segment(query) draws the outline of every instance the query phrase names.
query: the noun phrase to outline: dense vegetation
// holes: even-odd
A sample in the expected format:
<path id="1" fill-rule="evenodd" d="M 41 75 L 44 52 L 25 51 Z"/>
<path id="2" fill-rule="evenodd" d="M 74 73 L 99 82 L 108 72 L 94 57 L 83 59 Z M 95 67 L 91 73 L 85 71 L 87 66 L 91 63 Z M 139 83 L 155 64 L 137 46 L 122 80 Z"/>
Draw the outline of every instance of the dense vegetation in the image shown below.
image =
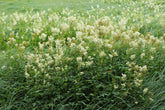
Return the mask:
<path id="1" fill-rule="evenodd" d="M 67 5 L 65 0 L 62 1 L 55 1 L 55 3 L 64 3 L 67 7 L 63 8 L 54 3 L 50 8 L 44 7 L 44 10 L 35 7 L 31 8 L 30 7 L 18 9 L 14 9 L 9 12 L 4 7 L 0 15 L 0 101 L 0 110 L 37 110 L 41 109 L 48 110 L 98 110 L 117 110 L 130 109 L 145 110 L 149 109 L 154 110 L 165 110 L 165 104 L 165 45 L 165 3 L 158 0 L 98 0 L 84 1 L 87 7 L 74 8 L 79 6 L 77 2 L 73 1 Z M 9 2 L 0 1 L 0 3 L 15 3 Z M 56 9 L 52 7 L 57 5 Z M 79 0 L 81 4 L 84 2 Z"/>

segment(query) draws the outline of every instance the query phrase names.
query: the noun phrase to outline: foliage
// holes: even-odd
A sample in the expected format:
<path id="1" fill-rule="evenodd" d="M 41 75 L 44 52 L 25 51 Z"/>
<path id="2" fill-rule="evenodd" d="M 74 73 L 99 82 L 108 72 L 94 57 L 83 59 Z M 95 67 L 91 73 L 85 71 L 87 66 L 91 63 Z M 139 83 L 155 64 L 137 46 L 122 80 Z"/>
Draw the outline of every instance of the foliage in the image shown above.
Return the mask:
<path id="1" fill-rule="evenodd" d="M 21 12 L 16 12 L 8 14 L 4 13 L 0 14 L 0 46 L 1 52 L 0 67 L 0 106 L 2 110 L 33 109 L 51 109 L 74 110 L 84 109 L 88 110 L 103 109 L 154 109 L 163 108 L 164 94 L 163 82 L 164 82 L 165 41 L 164 26 L 162 17 L 164 12 L 160 11 L 161 6 L 156 5 L 156 1 L 149 2 L 149 0 L 144 1 L 124 0 L 100 1 L 94 0 L 89 3 L 99 3 L 102 5 L 112 3 L 111 7 L 103 8 L 97 5 L 86 11 L 70 9 L 67 8 L 60 11 L 50 9 L 38 11 L 32 9 Z M 113 7 L 118 4 L 120 8 L 114 9 Z M 108 12 L 112 7 L 112 14 Z M 158 87 L 153 87 L 154 82 Z M 143 6 L 136 8 L 136 5 Z M 159 18 L 159 22 L 155 21 Z M 144 9 L 148 7 L 147 11 Z M 154 13 L 147 13 L 150 11 Z M 160 86 L 162 89 L 158 88 Z"/>

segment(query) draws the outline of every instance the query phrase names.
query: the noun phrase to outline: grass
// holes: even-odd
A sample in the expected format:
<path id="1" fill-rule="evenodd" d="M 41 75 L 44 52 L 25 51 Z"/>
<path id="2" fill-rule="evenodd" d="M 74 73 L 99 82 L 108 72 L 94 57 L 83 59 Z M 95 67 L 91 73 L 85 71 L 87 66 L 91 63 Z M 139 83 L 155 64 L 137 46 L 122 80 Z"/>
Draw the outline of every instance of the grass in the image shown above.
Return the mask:
<path id="1" fill-rule="evenodd" d="M 75 0 L 77 1 L 73 0 L 62 0 L 64 1 L 58 0 L 53 1 L 55 0 L 11 0 L 5 1 L 7 0 L 2 0 L 0 1 L 1 3 L 1 9 L 2 9 L 1 11 L 11 12 L 16 11 L 21 11 L 23 6 L 25 9 L 34 8 L 36 10 L 42 10 L 50 8 L 59 9 L 66 7 L 73 9 L 80 9 L 85 10 L 89 8 L 90 8 L 90 7 L 92 3 L 87 2 L 89 1 Z"/>
<path id="2" fill-rule="evenodd" d="M 88 110 L 101 109 L 118 109 L 147 110 L 145 109 L 156 110 L 165 110 L 165 89 L 164 85 L 165 81 L 165 59 L 163 34 L 165 33 L 165 7 L 165 2 L 161 0 L 143 1 L 145 0 L 124 0 L 121 2 L 118 0 L 95 0 L 91 1 L 85 0 L 0 0 L 0 21 L 5 16 L 1 13 L 4 12 L 9 16 L 2 22 L 0 22 L 0 106 L 0 110 L 28 110 L 32 109 L 36 110 L 41 109 L 58 109 L 66 110 L 70 109 L 77 110 L 84 109 Z M 60 64 L 54 64 L 49 67 L 45 67 L 44 72 L 43 72 L 36 62 L 37 57 L 40 61 L 44 60 L 46 63 L 40 62 L 42 64 L 49 63 L 49 59 L 45 56 L 49 55 L 56 60 L 55 56 L 62 59 L 56 61 Z M 131 63 L 136 63 L 137 69 L 135 72 L 142 72 L 143 74 L 139 76 L 129 69 L 134 69 L 134 67 L 129 66 L 128 61 Z M 18 20 L 16 25 L 13 25 L 13 22 L 17 16 L 21 18 L 22 15 L 27 18 L 27 22 Z M 61 26 L 64 22 L 69 25 L 68 31 L 63 31 Z M 34 32 L 33 28 L 38 29 L 42 28 L 42 32 L 38 35 Z M 29 42 L 30 45 L 25 46 L 25 50 L 21 51 L 20 48 L 25 44 L 22 42 Z M 147 41 L 142 43 L 143 46 L 137 48 L 134 44 L 138 43 L 138 46 L 140 46 L 139 40 Z M 105 15 L 109 17 L 109 24 L 98 24 L 106 21 Z M 56 21 L 49 22 L 48 16 L 53 19 L 57 16 L 61 19 L 54 20 Z M 45 41 L 49 44 L 42 50 L 39 44 L 44 44 Z M 60 29 L 61 33 L 55 32 L 50 28 L 56 27 Z M 15 44 L 7 44 L 6 42 L 10 41 L 12 37 L 15 39 Z M 140 86 L 136 86 L 136 80 L 143 80 L 143 82 Z M 53 36 L 55 42 L 51 44 L 49 40 L 49 36 Z M 84 30 L 78 28 L 79 23 L 84 23 Z M 46 34 L 46 39 L 42 38 L 42 33 Z M 54 53 L 49 52 L 52 45 L 54 52 Z M 38 11 L 41 21 L 36 17 Z M 113 31 L 106 33 L 107 29 L 112 29 Z M 123 34 L 128 35 L 129 39 L 121 35 Z M 142 53 L 145 53 L 144 58 L 140 58 Z M 70 45 L 76 45 L 77 47 L 73 49 Z M 145 88 L 149 88 L 146 94 L 144 91 Z M 85 65 L 89 64 L 89 67 L 82 66 L 84 62 Z M 29 76 L 24 72 L 28 69 Z M 112 44 L 112 49 L 109 49 L 109 44 Z M 71 23 L 65 18 L 73 20 Z M 156 52 L 152 51 L 152 48 L 156 48 Z M 74 25 L 74 16 L 76 18 L 76 22 Z M 13 13 L 18 11 L 18 16 Z M 142 35 L 137 35 L 137 30 Z M 29 54 L 34 54 L 34 59 Z M 56 46 L 59 41 L 60 39 L 59 47 Z M 111 28 L 106 26 L 111 24 Z M 127 29 L 122 29 L 124 25 Z M 88 51 L 86 56 L 84 51 Z M 29 63 L 32 67 L 27 67 Z M 82 39 L 77 38 L 81 35 Z M 42 15 L 45 9 L 46 13 Z M 156 8 L 160 9 L 155 12 Z M 42 57 L 36 56 L 35 55 L 41 55 Z M 124 73 L 127 79 L 125 82 L 125 78 Z M 64 10 L 66 14 L 62 14 Z M 29 27 L 29 31 L 25 30 Z M 95 31 L 93 33 L 87 31 Z M 89 46 L 89 50 L 85 48 Z M 132 58 L 135 54 L 136 58 Z M 150 57 L 154 57 L 153 61 Z M 147 66 L 147 70 L 145 70 L 145 66 Z M 38 71 L 40 75 L 36 75 Z M 12 36 L 12 31 L 15 34 Z M 95 9 L 93 11 L 91 6 Z M 70 42 L 68 38 L 72 39 Z M 29 11 L 33 8 L 32 12 Z M 47 9 L 53 9 L 50 11 Z M 114 57 L 112 59 L 110 55 Z"/>

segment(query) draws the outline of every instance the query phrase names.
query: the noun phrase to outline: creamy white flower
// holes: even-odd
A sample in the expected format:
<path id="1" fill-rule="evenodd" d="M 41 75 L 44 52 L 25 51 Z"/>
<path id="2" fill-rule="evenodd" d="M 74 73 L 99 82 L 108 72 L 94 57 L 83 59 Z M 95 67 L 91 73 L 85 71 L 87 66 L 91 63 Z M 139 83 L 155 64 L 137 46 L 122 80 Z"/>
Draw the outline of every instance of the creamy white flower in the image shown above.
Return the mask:
<path id="1" fill-rule="evenodd" d="M 145 53 L 142 53 L 140 56 L 142 60 L 145 55 Z"/>
<path id="2" fill-rule="evenodd" d="M 21 45 L 18 47 L 19 51 L 22 51 L 26 48 L 22 45 Z"/>
<path id="3" fill-rule="evenodd" d="M 131 55 L 130 58 L 131 60 L 135 59 L 136 55 L 134 54 L 135 55 Z"/>
<path id="4" fill-rule="evenodd" d="M 153 60 L 155 58 L 152 56 L 151 55 L 150 60 Z"/>
<path id="5" fill-rule="evenodd" d="M 93 61 L 88 61 L 86 62 L 85 63 L 87 67 L 88 67 L 92 65 L 93 63 Z"/>
<path id="6" fill-rule="evenodd" d="M 14 59 L 14 57 L 12 56 L 10 56 L 10 59 Z"/>
<path id="7" fill-rule="evenodd" d="M 52 31 L 52 35 L 56 35 L 60 33 L 60 30 L 57 28 L 53 28 L 52 26 L 51 31 Z"/>
<path id="8" fill-rule="evenodd" d="M 81 31 L 77 31 L 76 34 L 76 38 L 80 39 L 81 38 L 83 33 Z"/>
<path id="9" fill-rule="evenodd" d="M 33 29 L 34 33 L 37 35 L 39 35 L 41 31 L 40 29 L 34 28 Z"/>
<path id="10" fill-rule="evenodd" d="M 114 49 L 112 55 L 114 56 L 118 56 L 117 50 L 116 52 Z"/>
<path id="11" fill-rule="evenodd" d="M 82 62 L 82 57 L 77 57 L 77 62 Z"/>
<path id="12" fill-rule="evenodd" d="M 134 82 L 137 87 L 141 85 L 143 81 L 144 80 L 135 79 Z"/>
<path id="13" fill-rule="evenodd" d="M 101 57 L 105 57 L 106 55 L 107 54 L 103 51 L 101 51 L 99 55 Z"/>
<path id="14" fill-rule="evenodd" d="M 70 25 L 71 25 L 76 22 L 76 17 L 72 16 L 70 16 L 69 18 L 68 16 L 68 21 Z"/>
<path id="15" fill-rule="evenodd" d="M 155 101 L 151 98 L 148 99 L 152 102 Z"/>
<path id="16" fill-rule="evenodd" d="M 145 74 L 147 70 L 147 66 L 145 64 L 142 68 L 142 70 Z"/>
<path id="17" fill-rule="evenodd" d="M 137 100 L 136 102 L 135 100 L 135 104 L 138 104 Z"/>
<path id="18" fill-rule="evenodd" d="M 39 41 L 39 48 L 41 51 L 44 47 L 44 44 L 41 44 Z"/>
<path id="19" fill-rule="evenodd" d="M 45 40 L 47 36 L 45 33 L 42 33 L 40 37 L 39 38 L 43 40 Z"/>
<path id="20" fill-rule="evenodd" d="M 143 92 L 145 95 L 148 91 L 148 88 L 144 88 Z"/>
<path id="21" fill-rule="evenodd" d="M 117 89 L 118 87 L 118 85 L 114 85 L 114 89 Z"/>
<path id="22" fill-rule="evenodd" d="M 126 86 L 126 83 L 122 83 L 121 86 L 124 87 Z"/>
<path id="23" fill-rule="evenodd" d="M 121 77 L 123 81 L 125 81 L 127 77 L 126 74 L 122 74 L 122 77 Z"/>
<path id="24" fill-rule="evenodd" d="M 51 79 L 51 76 L 48 74 L 44 75 L 49 79 Z"/>
<path id="25" fill-rule="evenodd" d="M 30 75 L 26 72 L 25 73 L 25 77 L 28 78 L 29 78 Z"/>
<path id="26" fill-rule="evenodd" d="M 132 41 L 129 43 L 130 47 L 137 47 L 138 45 L 136 41 Z"/>
<path id="27" fill-rule="evenodd" d="M 1 67 L 1 69 L 5 69 L 7 67 L 5 65 Z"/>
<path id="28" fill-rule="evenodd" d="M 165 49 L 165 46 L 164 46 L 161 48 Z"/>
<path id="29" fill-rule="evenodd" d="M 150 52 L 154 53 L 156 50 L 156 48 L 152 47 L 150 48 Z"/>
<path id="30" fill-rule="evenodd" d="M 2 51 L 3 54 L 5 54 L 5 51 Z"/>
<path id="31" fill-rule="evenodd" d="M 85 73 L 83 72 L 78 73 L 81 75 L 82 75 Z"/>
<path id="32" fill-rule="evenodd" d="M 69 29 L 69 25 L 65 23 L 62 23 L 61 26 L 61 30 L 65 32 L 66 31 Z"/>

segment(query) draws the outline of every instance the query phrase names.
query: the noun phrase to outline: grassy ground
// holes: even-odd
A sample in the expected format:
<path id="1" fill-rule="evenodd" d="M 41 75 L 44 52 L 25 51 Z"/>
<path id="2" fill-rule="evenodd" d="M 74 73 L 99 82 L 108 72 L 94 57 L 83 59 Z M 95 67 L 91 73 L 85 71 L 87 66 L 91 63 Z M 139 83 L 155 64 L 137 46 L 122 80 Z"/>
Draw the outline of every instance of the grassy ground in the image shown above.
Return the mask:
<path id="1" fill-rule="evenodd" d="M 80 0 L 6 0 L 8 1 L 4 0 L 2 0 L 0 1 L 1 11 L 13 12 L 14 11 L 22 11 L 22 7 L 27 8 L 27 9 L 30 8 L 34 8 L 36 10 L 42 10 L 46 9 L 51 8 L 57 9 L 66 7 L 70 8 L 86 10 L 86 9 L 90 8 L 90 6 L 94 3 L 89 3 L 89 1 L 88 0 L 84 1 Z"/>
<path id="2" fill-rule="evenodd" d="M 116 0 L 116 2 L 112 2 L 112 0 L 104 0 L 104 2 L 97 0 L 42 0 L 0 0 L 0 16 L 3 11 L 8 15 L 11 15 L 15 12 L 24 13 L 32 8 L 34 9 L 34 13 L 38 11 L 40 12 L 46 10 L 50 8 L 60 13 L 65 8 L 69 9 L 74 10 L 74 14 L 81 15 L 81 19 L 85 21 L 88 16 L 87 12 L 92 6 L 97 9 L 99 4 L 99 8 L 105 9 L 104 12 L 95 11 L 90 13 L 89 15 L 96 16 L 96 19 L 105 16 L 109 16 L 112 22 L 118 26 L 121 19 L 125 17 L 131 17 L 126 24 L 127 29 L 131 28 L 135 28 L 139 26 L 139 32 L 145 36 L 149 33 L 157 38 L 161 38 L 165 32 L 165 1 L 161 0 L 154 1 L 154 7 L 160 7 L 158 13 L 154 12 L 154 8 L 147 4 L 150 4 L 150 1 L 146 3 L 141 2 L 145 0 L 138 0 L 134 6 L 128 2 L 134 1 L 136 0 L 124 0 L 127 2 L 120 2 Z M 47 86 L 42 87 L 41 85 L 36 86 L 32 87 L 25 87 L 28 85 L 25 80 L 24 74 L 24 70 L 26 61 L 18 59 L 16 61 L 8 60 L 10 55 L 16 56 L 17 47 L 12 48 L 7 46 L 4 42 L 2 33 L 0 33 L 0 68 L 4 65 L 8 67 L 12 66 L 14 68 L 13 70 L 7 69 L 0 69 L 0 109 L 3 110 L 20 109 L 26 109 L 30 108 L 30 104 L 32 103 L 33 108 L 37 110 L 37 103 L 48 110 L 46 103 L 53 108 L 57 101 L 58 105 L 59 104 L 57 108 L 63 109 L 62 104 L 65 104 L 65 99 L 60 96 L 56 98 L 52 99 L 48 96 L 51 94 L 55 95 L 59 93 L 52 94 L 55 92 L 53 91 L 58 91 L 51 87 L 50 91 Z M 132 109 L 147 110 L 145 109 L 158 110 L 165 110 L 165 85 L 164 87 L 165 79 L 165 62 L 164 64 L 165 56 L 162 50 L 155 54 L 155 60 L 151 63 L 147 60 L 141 62 L 141 60 L 137 61 L 140 65 L 146 64 L 150 67 L 149 74 L 145 78 L 143 87 L 147 87 L 152 92 L 154 101 L 144 107 L 139 101 L 139 105 L 133 107 Z M 99 76 L 84 76 L 83 78 L 90 82 L 83 82 L 75 86 L 81 86 L 85 84 L 93 86 L 98 86 L 91 84 L 95 82 L 100 84 L 96 81 L 105 79 L 107 77 L 104 73 Z M 120 65 L 120 61 L 126 62 L 124 57 L 122 56 L 124 53 L 121 48 L 121 60 L 120 58 L 116 60 L 117 66 L 112 65 L 116 70 L 125 64 Z M 14 26 L 8 25 L 17 31 L 18 29 L 21 34 L 21 29 L 25 29 L 28 25 L 24 24 L 22 25 Z M 56 88 L 61 87 L 65 88 L 65 85 L 61 84 L 60 79 Z M 103 103 L 104 106 L 104 103 L 97 99 L 93 99 L 93 102 Z M 86 72 L 91 74 L 96 72 L 91 69 Z M 109 86 L 105 84 L 104 87 L 99 87 L 99 89 L 96 88 L 96 91 Z M 29 46 L 25 53 L 33 51 Z M 1 23 L 0 27 L 0 31 L 6 26 Z M 43 24 L 47 20 L 46 16 L 43 16 Z M 93 68 L 102 73 L 104 72 L 98 68 Z M 126 100 L 119 100 L 115 97 L 114 100 L 123 101 L 124 104 Z M 71 84 L 74 84 L 72 80 L 74 78 L 70 76 Z M 68 33 L 68 37 L 69 36 L 75 35 L 74 31 L 72 34 Z M 75 87 L 70 89 L 66 88 L 67 90 L 74 91 Z M 105 103 L 108 102 L 105 97 L 101 99 L 105 101 Z M 111 95 L 107 95 L 108 93 L 104 94 L 104 95 L 111 98 Z M 51 103 L 49 103 L 47 97 L 51 99 Z M 75 99 L 78 100 L 82 98 L 83 100 L 82 96 Z M 37 95 L 37 93 L 44 97 L 43 98 Z M 77 71 L 75 67 L 69 70 L 75 69 L 76 73 Z M 11 18 L 7 18 L 10 23 Z M 94 21 L 87 19 L 91 22 L 93 23 Z M 87 109 L 90 109 L 90 106 L 87 106 Z M 125 10 L 129 7 L 129 11 Z M 3 55 L 3 51 L 7 52 Z M 89 78 L 93 78 L 93 80 L 87 79 Z M 132 102 L 128 102 L 128 106 Z M 50 23 L 51 26 L 55 25 Z M 106 64 L 105 67 L 109 68 Z M 101 81 L 100 82 L 104 84 L 105 83 Z M 89 96 L 89 100 L 92 96 Z M 37 101 L 41 99 L 41 102 Z M 62 99 L 59 102 L 58 99 Z M 140 9 L 137 11 L 138 7 Z M 22 42 L 18 40 L 19 43 Z M 104 89 L 106 91 L 110 90 Z M 133 15 L 130 14 L 133 13 Z M 70 85 L 67 86 L 70 87 Z M 26 92 L 26 94 L 23 93 Z M 35 103 L 32 102 L 35 101 Z M 117 105 L 120 106 L 120 104 Z"/>

